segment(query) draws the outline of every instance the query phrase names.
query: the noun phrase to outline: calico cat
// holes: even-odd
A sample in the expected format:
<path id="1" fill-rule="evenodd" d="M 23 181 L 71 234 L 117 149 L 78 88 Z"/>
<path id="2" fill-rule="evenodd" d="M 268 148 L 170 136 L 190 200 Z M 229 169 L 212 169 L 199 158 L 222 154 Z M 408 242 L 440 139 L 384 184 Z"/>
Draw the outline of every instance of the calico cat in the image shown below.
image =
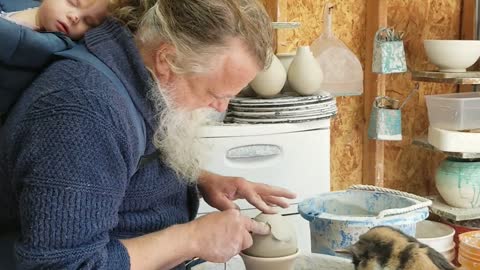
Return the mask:
<path id="1" fill-rule="evenodd" d="M 426 245 L 421 243 L 414 238 L 392 227 L 381 226 L 373 228 L 366 233 L 360 236 L 360 240 L 345 250 L 352 255 L 354 265 L 356 270 L 448 270 L 452 270 L 456 269 L 438 252 Z"/>

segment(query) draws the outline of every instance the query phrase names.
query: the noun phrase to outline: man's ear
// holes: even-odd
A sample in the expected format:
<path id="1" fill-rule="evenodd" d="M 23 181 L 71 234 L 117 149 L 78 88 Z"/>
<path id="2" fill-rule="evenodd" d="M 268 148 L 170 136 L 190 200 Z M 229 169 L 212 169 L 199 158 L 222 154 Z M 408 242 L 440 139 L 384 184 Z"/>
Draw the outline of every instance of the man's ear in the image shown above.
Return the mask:
<path id="1" fill-rule="evenodd" d="M 152 67 L 156 77 L 161 83 L 165 84 L 169 84 L 173 80 L 174 74 L 172 70 L 171 64 L 175 56 L 175 48 L 171 45 L 166 43 L 162 43 L 153 54 L 154 59 Z"/>

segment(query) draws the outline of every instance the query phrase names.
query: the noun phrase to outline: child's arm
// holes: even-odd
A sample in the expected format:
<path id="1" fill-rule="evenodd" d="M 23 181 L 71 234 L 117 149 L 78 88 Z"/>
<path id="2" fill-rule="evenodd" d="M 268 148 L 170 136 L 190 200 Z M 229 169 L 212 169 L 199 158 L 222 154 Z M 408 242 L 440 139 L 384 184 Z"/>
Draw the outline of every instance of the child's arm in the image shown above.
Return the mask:
<path id="1" fill-rule="evenodd" d="M 34 69 L 42 68 L 50 62 L 54 53 L 65 50 L 72 47 L 75 44 L 69 38 L 61 34 L 53 33 L 44 33 L 36 32 L 28 28 L 16 24 L 4 19 L 0 19 L 0 30 L 2 42 L 0 42 L 0 63 L 10 66 L 23 68 Z"/>
<path id="2" fill-rule="evenodd" d="M 0 0 L 0 10 L 7 12 L 19 11 L 24 10 L 30 8 L 37 7 L 40 5 L 40 1 L 36 0 Z"/>

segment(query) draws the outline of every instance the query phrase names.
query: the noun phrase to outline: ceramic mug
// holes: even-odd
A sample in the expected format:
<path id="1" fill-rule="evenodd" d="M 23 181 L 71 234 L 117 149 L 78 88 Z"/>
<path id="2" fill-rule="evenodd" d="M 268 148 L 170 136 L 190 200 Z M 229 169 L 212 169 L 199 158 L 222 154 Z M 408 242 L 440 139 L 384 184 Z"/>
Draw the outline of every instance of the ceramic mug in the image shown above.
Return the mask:
<path id="1" fill-rule="evenodd" d="M 386 97 L 378 97 L 374 102 L 370 117 L 370 121 L 368 131 L 368 137 L 372 139 L 381 140 L 402 140 L 401 110 L 388 107 L 379 106 Z M 388 103 L 392 104 L 399 103 L 392 100 Z"/>

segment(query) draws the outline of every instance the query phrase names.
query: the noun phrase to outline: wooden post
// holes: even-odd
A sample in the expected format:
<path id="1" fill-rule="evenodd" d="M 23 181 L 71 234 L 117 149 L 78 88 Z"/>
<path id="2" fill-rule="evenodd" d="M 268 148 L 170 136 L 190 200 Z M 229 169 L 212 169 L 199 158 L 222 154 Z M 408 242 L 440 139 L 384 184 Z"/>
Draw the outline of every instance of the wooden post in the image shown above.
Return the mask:
<path id="1" fill-rule="evenodd" d="M 288 35 L 289 31 L 294 31 L 292 30 L 285 29 L 281 30 L 276 30 L 276 36 L 277 40 L 276 45 L 276 52 L 279 53 L 284 53 L 289 52 L 288 47 L 290 44 L 287 40 Z M 287 22 L 289 21 L 288 14 L 288 7 L 287 0 L 277 0 L 278 7 L 277 12 L 277 21 L 282 22 Z"/>
<path id="2" fill-rule="evenodd" d="M 462 7 L 461 29 L 461 34 L 460 39 L 465 40 L 469 40 L 478 39 L 476 32 L 477 32 L 477 26 L 475 25 L 476 11 L 476 5 L 475 0 L 463 0 Z M 471 92 L 474 86 L 470 85 L 459 85 L 459 92 Z M 479 64 L 478 62 L 474 65 L 474 70 L 478 70 Z"/>
<path id="3" fill-rule="evenodd" d="M 376 96 L 385 95 L 386 81 L 385 75 L 378 75 L 372 72 L 373 52 L 373 42 L 376 31 L 381 27 L 387 27 L 387 13 L 388 11 L 387 0 L 367 0 L 366 43 L 366 54 L 364 92 L 364 114 L 365 120 L 363 154 L 363 178 L 362 182 L 369 185 L 384 186 L 384 142 L 375 140 L 369 140 L 367 133 L 371 109 Z"/>
<path id="4" fill-rule="evenodd" d="M 463 0 L 462 7 L 461 33 L 461 39 L 465 40 L 469 40 L 476 39 L 476 31 L 477 31 L 475 23 L 476 11 L 475 4 L 475 0 Z"/>
<path id="5" fill-rule="evenodd" d="M 278 4 L 279 0 L 262 0 L 263 4 L 272 21 L 277 21 L 278 11 Z"/>
<path id="6" fill-rule="evenodd" d="M 286 14 L 287 10 L 286 5 L 287 5 L 286 0 L 264 0 L 262 1 L 272 21 L 287 21 L 286 18 Z M 275 30 L 274 37 L 274 47 L 275 53 L 280 52 L 281 52 L 281 47 L 280 43 L 284 38 L 281 33 L 277 30 Z"/>

